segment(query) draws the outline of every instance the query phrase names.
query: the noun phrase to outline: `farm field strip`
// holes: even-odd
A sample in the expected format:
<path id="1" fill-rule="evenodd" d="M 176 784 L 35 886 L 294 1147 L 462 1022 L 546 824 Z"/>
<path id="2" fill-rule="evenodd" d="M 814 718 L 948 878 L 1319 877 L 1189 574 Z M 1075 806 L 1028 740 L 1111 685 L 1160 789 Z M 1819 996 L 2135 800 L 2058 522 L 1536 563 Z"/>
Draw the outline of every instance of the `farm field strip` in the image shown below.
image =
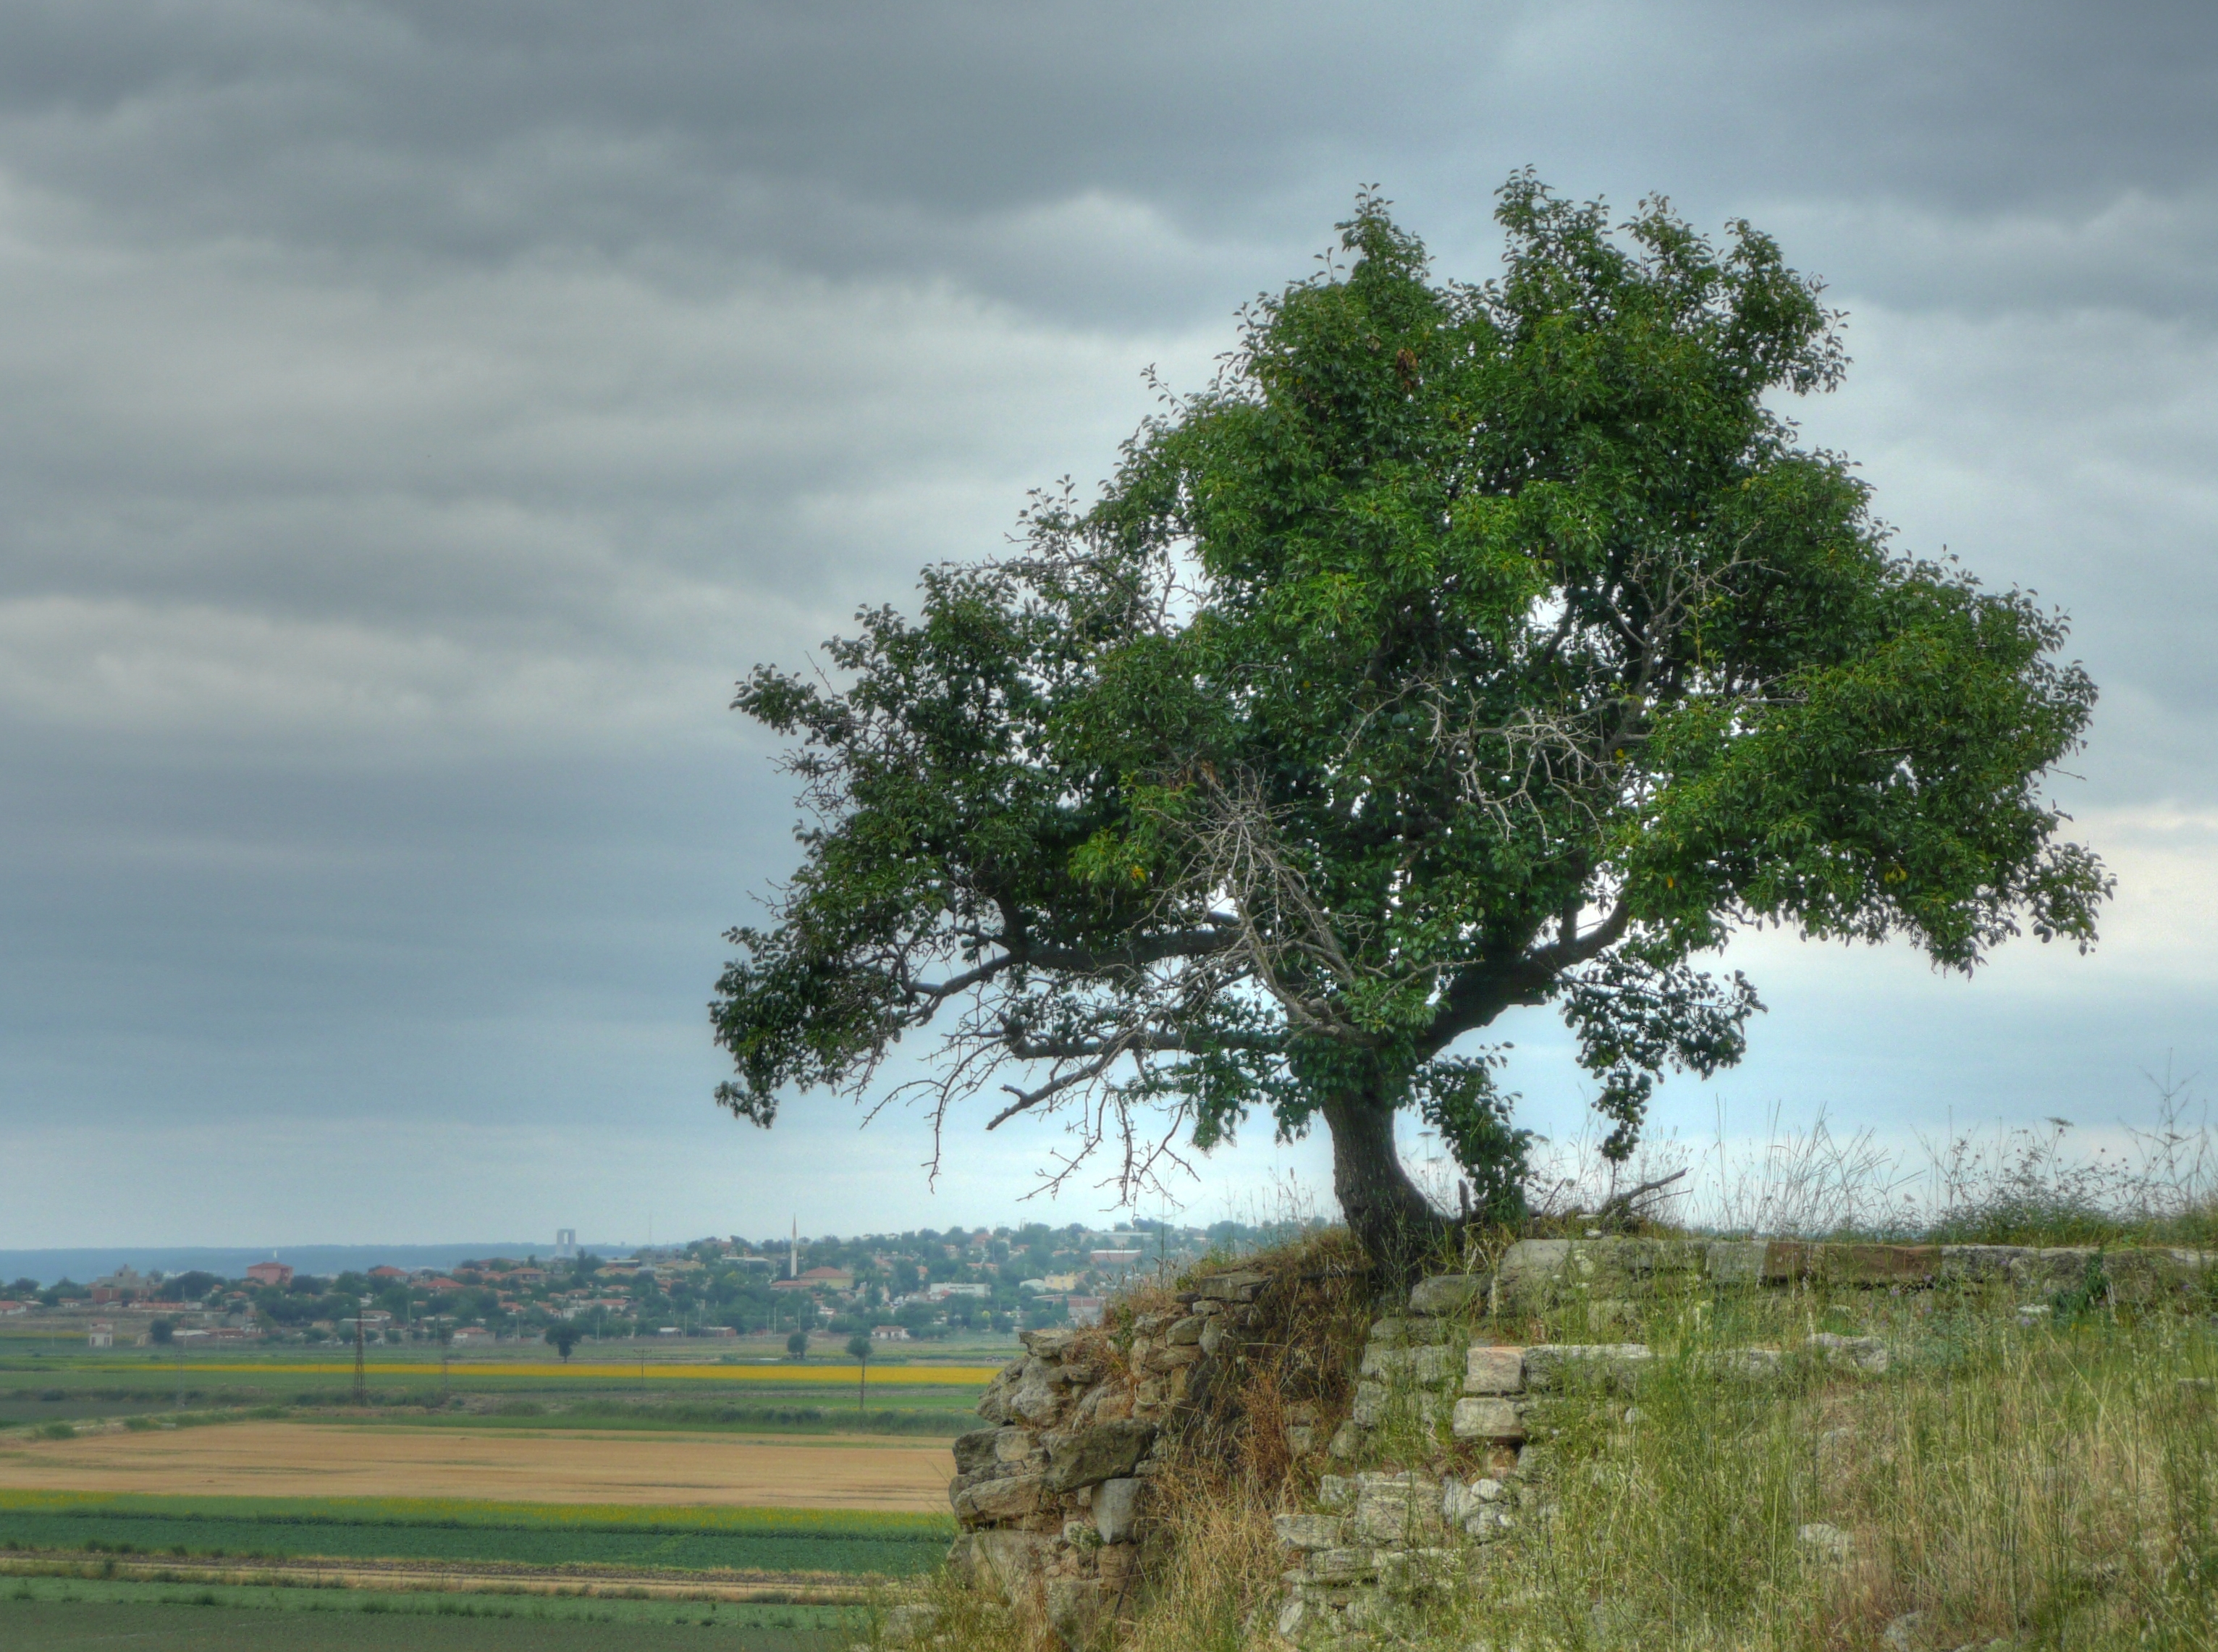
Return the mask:
<path id="1" fill-rule="evenodd" d="M 439 1497 L 559 1504 L 689 1504 L 943 1513 L 954 1461 L 945 1440 L 929 1437 L 489 1430 L 244 1420 L 220 1428 L 110 1432 L 66 1440 L 0 1439 L 0 1487 L 28 1490 L 313 1497 Z"/>
<path id="2" fill-rule="evenodd" d="M 855 1365 L 659 1364 L 613 1359 L 562 1364 L 555 1362 L 451 1362 L 443 1369 L 438 1362 L 369 1362 L 366 1370 L 372 1380 L 403 1377 L 478 1380 L 503 1377 L 524 1380 L 635 1384 L 641 1382 L 771 1383 L 809 1387 L 828 1384 L 857 1385 L 858 1370 Z M 870 1388 L 889 1385 L 979 1388 L 990 1382 L 1000 1371 L 999 1365 L 871 1365 L 867 1378 Z M 340 1363 L 219 1362 L 194 1358 L 186 1367 L 190 1373 L 310 1375 L 337 1381 L 350 1380 L 351 1365 Z M 136 1364 L 74 1363 L 65 1370 L 110 1377 L 130 1373 L 158 1383 L 175 1369 L 144 1360 Z M 65 1371 L 36 1370 L 29 1374 L 56 1377 Z"/>
<path id="3" fill-rule="evenodd" d="M 836 1652 L 867 1632 L 868 1615 L 852 1606 L 723 1601 L 697 1598 L 492 1594 L 225 1585 L 196 1580 L 183 1585 L 103 1579 L 19 1576 L 0 1598 L 0 1644 L 40 1648 L 42 1652 L 99 1652 L 126 1644 L 154 1645 L 170 1652 L 661 1652 L 720 1646 L 739 1652 Z"/>
<path id="4" fill-rule="evenodd" d="M 367 1590 L 393 1593 L 530 1595 L 591 1599 L 703 1600 L 822 1606 L 861 1605 L 871 1599 L 873 1575 L 723 1571 L 678 1574 L 565 1565 L 558 1568 L 365 1561 L 338 1562 L 312 1558 L 223 1560 L 204 1557 L 127 1557 L 66 1551 L 54 1554 L 0 1553 L 0 1576 L 72 1577 L 176 1585 Z"/>
<path id="5" fill-rule="evenodd" d="M 0 1491 L 0 1560 L 19 1569 L 124 1568 L 139 1575 L 176 1568 L 261 1571 L 277 1565 L 310 1579 L 322 1571 L 390 1568 L 450 1576 L 485 1573 L 575 1583 L 589 1572 L 645 1579 L 714 1577 L 738 1590 L 832 1586 L 844 1578 L 915 1575 L 937 1565 L 955 1532 L 951 1516 L 850 1510 L 486 1502 L 455 1499 L 263 1498 L 104 1495 L 82 1493 Z"/>

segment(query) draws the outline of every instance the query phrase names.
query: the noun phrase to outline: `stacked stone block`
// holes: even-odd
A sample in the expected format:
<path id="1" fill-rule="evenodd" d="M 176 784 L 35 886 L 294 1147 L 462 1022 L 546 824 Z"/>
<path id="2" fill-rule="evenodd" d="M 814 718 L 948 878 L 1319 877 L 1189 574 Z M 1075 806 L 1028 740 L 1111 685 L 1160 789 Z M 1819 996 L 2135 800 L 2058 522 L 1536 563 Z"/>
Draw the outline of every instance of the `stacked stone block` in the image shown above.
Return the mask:
<path id="1" fill-rule="evenodd" d="M 1128 1600 L 1142 1574 L 1147 1546 L 1148 1486 L 1211 1387 L 1243 1354 L 1257 1321 L 1256 1299 L 1270 1279 L 1264 1271 L 1241 1270 L 1206 1277 L 1172 1309 L 1143 1314 L 1132 1320 L 1130 1346 L 1120 1352 L 1106 1333 L 1044 1330 L 1024 1333 L 1025 1354 L 999 1372 L 976 1408 L 988 1426 L 957 1438 L 951 1500 L 961 1531 L 950 1562 L 975 1582 L 1041 1613 L 1067 1643 L 1083 1644 Z"/>

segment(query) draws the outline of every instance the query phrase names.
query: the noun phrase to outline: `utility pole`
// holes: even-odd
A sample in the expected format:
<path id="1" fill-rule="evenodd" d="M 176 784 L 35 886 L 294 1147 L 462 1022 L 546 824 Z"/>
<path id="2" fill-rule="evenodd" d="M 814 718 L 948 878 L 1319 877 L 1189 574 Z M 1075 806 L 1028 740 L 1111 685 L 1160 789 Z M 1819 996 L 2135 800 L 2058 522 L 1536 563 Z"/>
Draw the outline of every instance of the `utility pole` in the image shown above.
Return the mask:
<path id="1" fill-rule="evenodd" d="M 365 1309 L 358 1306 L 356 1324 L 354 1362 L 354 1403 L 358 1408 L 367 1408 L 365 1353 Z"/>

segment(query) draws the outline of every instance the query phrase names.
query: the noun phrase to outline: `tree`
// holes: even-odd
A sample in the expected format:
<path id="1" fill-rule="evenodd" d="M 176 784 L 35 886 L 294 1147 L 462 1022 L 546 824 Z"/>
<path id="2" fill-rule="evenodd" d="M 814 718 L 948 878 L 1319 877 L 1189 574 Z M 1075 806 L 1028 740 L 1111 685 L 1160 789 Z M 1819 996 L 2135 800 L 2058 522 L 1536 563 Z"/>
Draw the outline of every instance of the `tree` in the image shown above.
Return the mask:
<path id="1" fill-rule="evenodd" d="M 164 1319 L 156 1319 L 150 1322 L 148 1329 L 149 1339 L 152 1343 L 158 1346 L 170 1345 L 174 1340 L 175 1327 L 172 1322 Z"/>
<path id="2" fill-rule="evenodd" d="M 1778 924 L 1810 938 L 1913 941 L 1941 968 L 1967 972 L 2021 928 L 2088 945 L 2109 881 L 2094 856 L 2065 841 L 2039 782 L 2082 738 L 2095 691 L 2059 654 L 2065 623 L 2021 591 L 1988 591 L 1953 565 L 1896 554 L 1845 458 L 1802 448 L 1766 397 L 1831 388 L 1844 368 L 1836 315 L 1766 236 L 1739 222 L 1719 248 L 1653 201 L 1614 234 L 1602 207 L 1560 201 L 1526 173 L 1500 192 L 1506 273 L 1484 287 L 1433 281 L 1423 247 L 1368 195 L 1341 230 L 1348 259 L 1252 306 L 1219 381 L 1143 424 L 1097 503 L 1036 494 L 1015 555 L 926 571 L 920 619 L 876 608 L 830 650 L 830 682 L 757 668 L 734 704 L 784 736 L 813 822 L 770 926 L 740 929 L 711 1012 L 736 1069 L 717 1099 L 760 1125 L 794 1088 L 866 1093 L 895 1042 L 928 1029 L 945 1036 L 920 1097 L 939 1136 L 957 1105 L 998 1083 L 988 1124 L 1063 1111 L 1076 1143 L 1045 1172 L 1058 1181 L 1106 1144 L 1127 1194 L 1181 1144 L 1214 1149 L 1259 1109 L 1284 1136 L 1329 1130 L 1339 1202 L 1362 1242 L 1398 1271 L 1440 1228 L 1394 1153 L 1394 1116 L 1413 1107 L 1442 1134 L 1490 1215 L 1516 1214 L 1527 1144 L 1480 1035 L 1513 1006 L 1553 1005 L 1572 1031 L 1617 1163 L 1632 1154 L 1653 1086 L 1670 1068 L 1708 1074 L 1740 1059 L 1757 997 L 1747 980 L 1701 967 L 1738 927 Z"/>
<path id="3" fill-rule="evenodd" d="M 807 1353 L 809 1333 L 805 1327 L 793 1332 L 787 1339 L 786 1346 L 789 1355 L 796 1358 L 805 1359 Z"/>
<path id="4" fill-rule="evenodd" d="M 570 1358 L 574 1347 L 582 1337 L 582 1332 L 575 1326 L 566 1322 L 551 1325 L 545 1333 L 545 1340 L 554 1347 L 561 1360 L 567 1364 Z"/>
<path id="5" fill-rule="evenodd" d="M 858 1364 L 858 1410 L 864 1408 L 868 1362 L 873 1351 L 872 1336 L 866 1331 L 858 1331 L 848 1338 L 846 1349 L 848 1355 Z"/>

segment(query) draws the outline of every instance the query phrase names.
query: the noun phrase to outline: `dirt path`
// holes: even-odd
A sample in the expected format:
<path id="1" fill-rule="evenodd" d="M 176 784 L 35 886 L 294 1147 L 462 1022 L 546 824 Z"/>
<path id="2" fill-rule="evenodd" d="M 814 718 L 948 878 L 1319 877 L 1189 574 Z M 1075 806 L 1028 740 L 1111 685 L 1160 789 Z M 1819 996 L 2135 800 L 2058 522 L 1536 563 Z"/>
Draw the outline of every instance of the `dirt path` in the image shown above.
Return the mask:
<path id="1" fill-rule="evenodd" d="M 486 1431 L 262 1422 L 0 1445 L 0 1488 L 187 1495 L 449 1497 L 530 1502 L 744 1506 L 945 1513 L 953 1461 L 946 1441 L 857 1437 L 788 1437 Z"/>

